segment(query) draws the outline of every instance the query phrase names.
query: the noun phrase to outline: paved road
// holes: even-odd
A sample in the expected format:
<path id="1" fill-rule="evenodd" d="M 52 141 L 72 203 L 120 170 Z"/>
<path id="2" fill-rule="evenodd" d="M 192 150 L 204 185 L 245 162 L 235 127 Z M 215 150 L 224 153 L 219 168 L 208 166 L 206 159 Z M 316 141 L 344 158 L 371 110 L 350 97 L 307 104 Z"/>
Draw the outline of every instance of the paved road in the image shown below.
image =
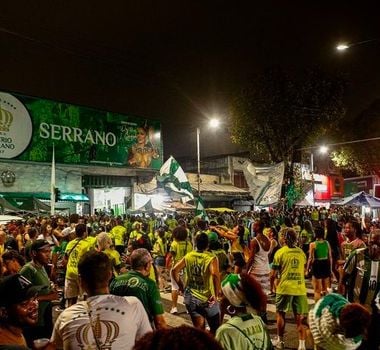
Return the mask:
<path id="1" fill-rule="evenodd" d="M 183 299 L 180 295 L 178 306 L 178 314 L 174 315 L 169 313 L 171 306 L 171 293 L 161 293 L 161 295 L 165 309 L 165 317 L 169 326 L 174 327 L 182 325 L 188 325 L 193 326 L 190 318 L 183 303 Z M 284 340 L 285 342 L 285 349 L 298 349 L 298 335 L 295 324 L 291 314 L 290 313 L 286 315 L 286 324 Z M 276 337 L 276 332 L 275 309 L 274 298 L 269 298 L 267 307 L 268 315 L 268 328 L 271 338 Z M 313 291 L 310 280 L 307 280 L 308 302 L 310 307 L 312 307 L 314 303 L 313 296 Z M 313 347 L 307 342 L 307 349 L 313 350 Z"/>

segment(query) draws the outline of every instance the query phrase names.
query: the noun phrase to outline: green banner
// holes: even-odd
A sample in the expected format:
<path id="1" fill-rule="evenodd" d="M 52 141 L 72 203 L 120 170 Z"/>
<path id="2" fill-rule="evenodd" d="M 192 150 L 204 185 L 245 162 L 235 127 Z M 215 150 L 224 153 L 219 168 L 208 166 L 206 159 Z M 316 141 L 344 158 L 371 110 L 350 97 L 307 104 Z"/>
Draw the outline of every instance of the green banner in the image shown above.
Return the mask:
<path id="1" fill-rule="evenodd" d="M 56 163 L 104 166 L 160 169 L 163 157 L 163 149 L 161 137 L 161 126 L 160 122 L 132 116 L 102 111 L 86 107 L 78 106 L 42 99 L 0 92 L 0 158 L 4 158 L 38 162 L 51 162 L 53 143 L 55 147 L 55 157 Z"/>

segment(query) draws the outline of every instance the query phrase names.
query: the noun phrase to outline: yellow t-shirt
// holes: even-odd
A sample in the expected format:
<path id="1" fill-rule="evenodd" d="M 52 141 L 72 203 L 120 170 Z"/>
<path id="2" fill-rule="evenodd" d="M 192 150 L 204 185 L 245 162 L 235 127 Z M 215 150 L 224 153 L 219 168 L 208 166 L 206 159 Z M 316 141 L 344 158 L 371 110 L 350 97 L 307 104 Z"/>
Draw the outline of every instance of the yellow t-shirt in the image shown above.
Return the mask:
<path id="1" fill-rule="evenodd" d="M 133 230 L 130 234 L 129 240 L 130 242 L 135 240 L 139 240 L 143 235 L 142 232 L 135 230 Z"/>
<path id="2" fill-rule="evenodd" d="M 114 226 L 109 233 L 110 238 L 113 240 L 115 246 L 124 246 L 125 239 L 126 233 L 126 228 L 120 225 L 116 225 L 118 226 Z"/>
<path id="3" fill-rule="evenodd" d="M 97 240 L 95 236 L 88 236 L 85 240 L 88 242 L 90 250 L 91 249 L 95 249 L 97 245 Z"/>
<path id="4" fill-rule="evenodd" d="M 107 248 L 103 250 L 103 254 L 104 253 L 108 256 L 112 263 L 112 264 L 113 273 L 116 277 L 117 275 L 116 267 L 120 265 L 121 265 L 121 261 L 119 252 L 114 249 L 108 248 Z"/>
<path id="5" fill-rule="evenodd" d="M 67 254 L 69 254 L 68 259 L 66 273 L 66 278 L 77 279 L 78 277 L 78 265 L 79 261 L 83 254 L 84 254 L 91 249 L 91 243 L 86 239 L 81 239 L 77 238 L 72 240 L 67 244 L 65 252 Z"/>
<path id="6" fill-rule="evenodd" d="M 271 228 L 269 227 L 265 227 L 263 230 L 263 234 L 267 237 L 269 237 L 269 232 L 270 234 Z"/>
<path id="7" fill-rule="evenodd" d="M 185 256 L 185 255 L 193 250 L 192 244 L 188 241 L 176 241 L 174 240 L 171 244 L 170 249 L 171 254 L 172 252 L 173 258 L 173 265 L 175 264 Z"/>
<path id="8" fill-rule="evenodd" d="M 291 295 L 306 295 L 307 292 L 304 277 L 306 260 L 306 256 L 302 250 L 299 247 L 291 248 L 284 246 L 275 253 L 272 265 L 272 269 L 279 271 L 280 277 L 276 290 L 276 294 Z"/>
<path id="9" fill-rule="evenodd" d="M 178 223 L 176 219 L 172 218 L 173 219 L 168 219 L 166 220 L 166 224 L 171 232 L 172 231 L 178 226 Z"/>
<path id="10" fill-rule="evenodd" d="M 186 268 L 185 266 L 186 276 L 186 286 L 195 297 L 203 301 L 207 301 L 212 295 L 215 295 L 214 287 L 211 274 L 209 270 L 209 266 L 213 259 L 216 259 L 216 257 L 213 253 L 209 252 L 199 252 L 193 251 L 185 255 Z"/>
<path id="11" fill-rule="evenodd" d="M 166 244 L 164 244 L 163 240 L 159 236 L 153 246 L 152 254 L 154 256 L 152 257 L 165 256 L 166 252 Z"/>

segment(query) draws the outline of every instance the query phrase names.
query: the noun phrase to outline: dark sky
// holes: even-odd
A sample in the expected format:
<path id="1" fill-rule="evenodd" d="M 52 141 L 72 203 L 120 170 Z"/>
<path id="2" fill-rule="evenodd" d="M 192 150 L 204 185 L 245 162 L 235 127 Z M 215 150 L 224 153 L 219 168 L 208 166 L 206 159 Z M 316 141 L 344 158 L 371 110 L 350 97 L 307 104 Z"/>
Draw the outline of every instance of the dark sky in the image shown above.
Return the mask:
<path id="1" fill-rule="evenodd" d="M 92 2 L 78 1 L 72 2 L 50 1 L 15 1 L 1 4 L 0 19 L 0 89 L 118 112 L 162 120 L 163 125 L 165 156 L 195 155 L 195 126 L 202 126 L 202 155 L 208 155 L 238 150 L 229 143 L 227 130 L 209 133 L 204 125 L 206 118 L 216 113 L 227 121 L 230 96 L 243 85 L 249 77 L 272 65 L 301 69 L 316 65 L 332 72 L 337 71 L 345 73 L 350 81 L 347 97 L 347 117 L 351 118 L 380 96 L 380 40 L 354 47 L 343 55 L 334 51 L 334 45 L 339 41 L 357 42 L 380 37 L 379 7 L 375 1 L 220 1 L 112 1 Z"/>

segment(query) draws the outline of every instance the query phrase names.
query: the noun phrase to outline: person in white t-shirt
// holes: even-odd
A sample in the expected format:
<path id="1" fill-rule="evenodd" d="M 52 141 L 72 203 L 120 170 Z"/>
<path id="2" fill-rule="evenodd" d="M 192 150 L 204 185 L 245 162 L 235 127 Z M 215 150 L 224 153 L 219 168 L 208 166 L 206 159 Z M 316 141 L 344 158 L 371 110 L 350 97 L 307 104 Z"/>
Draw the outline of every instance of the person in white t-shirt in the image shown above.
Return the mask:
<path id="1" fill-rule="evenodd" d="M 57 349 L 102 349 L 125 350 L 132 349 L 136 340 L 152 330 L 145 310 L 141 302 L 135 297 L 122 297 L 109 294 L 109 281 L 112 276 L 111 262 L 106 254 L 95 251 L 91 251 L 84 254 L 78 265 L 81 287 L 86 291 L 88 296 L 87 300 L 76 303 L 62 312 L 58 318 L 55 324 L 51 341 L 55 343 Z"/>

